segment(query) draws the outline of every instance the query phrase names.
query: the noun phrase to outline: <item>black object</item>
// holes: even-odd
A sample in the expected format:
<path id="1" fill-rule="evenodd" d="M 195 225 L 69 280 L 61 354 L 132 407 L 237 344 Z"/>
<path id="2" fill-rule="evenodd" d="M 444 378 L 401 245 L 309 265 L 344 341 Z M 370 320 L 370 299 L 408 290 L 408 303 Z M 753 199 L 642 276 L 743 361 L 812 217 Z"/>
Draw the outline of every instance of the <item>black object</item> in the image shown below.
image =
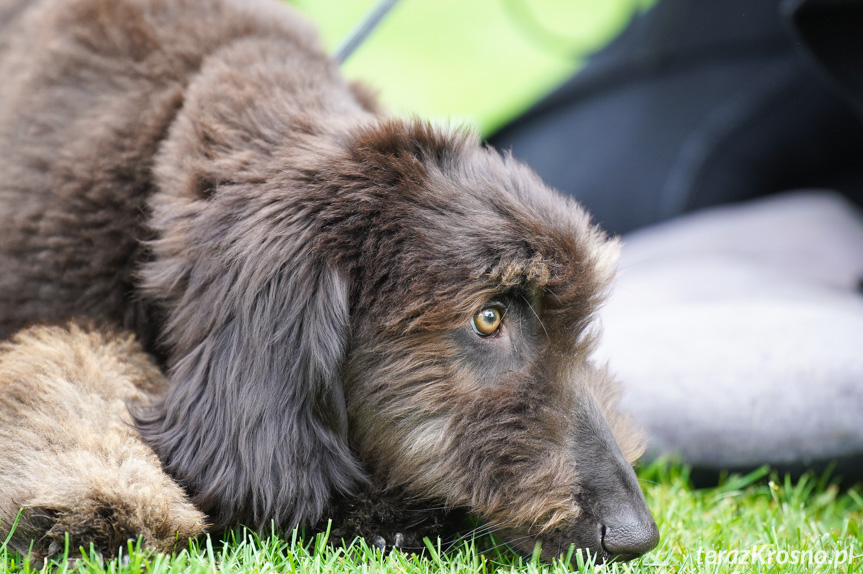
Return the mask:
<path id="1" fill-rule="evenodd" d="M 399 0 L 380 0 L 351 32 L 334 54 L 334 58 L 339 64 L 343 64 L 369 36 L 377 27 L 390 11 L 396 4 Z"/>
<path id="2" fill-rule="evenodd" d="M 782 2 L 662 0 L 652 10 L 635 18 L 622 35 L 591 58 L 582 71 L 524 115 L 491 137 L 491 142 L 530 164 L 547 182 L 582 202 L 609 231 L 622 233 L 696 209 L 796 188 L 822 187 L 840 190 L 859 203 L 863 186 L 863 123 L 850 102 L 863 103 L 863 2 L 852 0 L 799 0 Z"/>
<path id="3" fill-rule="evenodd" d="M 782 5 L 783 16 L 790 21 L 796 36 L 808 50 L 813 59 L 815 66 L 820 70 L 827 81 L 835 82 L 835 86 L 842 92 L 849 104 L 853 106 L 863 115 L 863 3 L 859 0 L 786 0 Z"/>

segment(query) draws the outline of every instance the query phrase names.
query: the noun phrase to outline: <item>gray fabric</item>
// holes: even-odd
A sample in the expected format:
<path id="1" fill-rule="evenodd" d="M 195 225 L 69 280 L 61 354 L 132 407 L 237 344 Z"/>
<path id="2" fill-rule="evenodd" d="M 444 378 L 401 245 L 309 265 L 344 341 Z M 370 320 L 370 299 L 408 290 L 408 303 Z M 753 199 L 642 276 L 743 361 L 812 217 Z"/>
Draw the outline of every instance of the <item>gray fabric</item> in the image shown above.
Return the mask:
<path id="1" fill-rule="evenodd" d="M 858 289 L 863 272 L 863 219 L 843 198 L 825 191 L 789 194 L 690 215 L 625 236 L 620 275 L 613 295 L 601 314 L 605 331 L 598 357 L 609 362 L 626 386 L 622 407 L 632 412 L 648 433 L 649 455 L 676 454 L 694 467 L 739 469 L 766 463 L 794 469 L 833 459 L 863 463 L 863 296 Z"/>

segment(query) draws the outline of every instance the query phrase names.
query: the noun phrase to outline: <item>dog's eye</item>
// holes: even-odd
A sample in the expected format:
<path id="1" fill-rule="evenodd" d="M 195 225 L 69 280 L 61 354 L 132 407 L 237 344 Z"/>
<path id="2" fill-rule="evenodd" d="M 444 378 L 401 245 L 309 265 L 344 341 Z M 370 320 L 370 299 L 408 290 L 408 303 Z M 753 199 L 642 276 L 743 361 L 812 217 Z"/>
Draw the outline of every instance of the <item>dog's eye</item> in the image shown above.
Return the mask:
<path id="1" fill-rule="evenodd" d="M 475 332 L 482 337 L 493 335 L 499 330 L 502 319 L 502 313 L 500 309 L 496 307 L 486 307 L 474 315 L 472 319 L 472 325 Z"/>

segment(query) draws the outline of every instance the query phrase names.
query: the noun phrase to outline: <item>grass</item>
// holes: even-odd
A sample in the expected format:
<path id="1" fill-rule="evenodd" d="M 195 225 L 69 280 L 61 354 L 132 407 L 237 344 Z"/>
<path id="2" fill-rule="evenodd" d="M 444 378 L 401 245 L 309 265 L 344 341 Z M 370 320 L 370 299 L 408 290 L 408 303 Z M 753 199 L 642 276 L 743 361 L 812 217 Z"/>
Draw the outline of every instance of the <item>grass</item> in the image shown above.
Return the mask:
<path id="1" fill-rule="evenodd" d="M 858 525 L 863 515 L 863 499 L 858 488 L 842 490 L 825 477 L 806 476 L 796 481 L 778 477 L 764 468 L 744 476 L 730 476 L 716 488 L 692 489 L 687 468 L 667 463 L 656 463 L 638 472 L 663 537 L 658 549 L 633 563 L 583 567 L 584 572 L 635 573 L 689 572 L 693 573 L 770 572 L 863 572 L 863 536 Z M 410 574 L 452 573 L 503 574 L 513 572 L 530 574 L 570 572 L 570 568 L 561 562 L 542 564 L 536 558 L 525 560 L 513 555 L 490 538 L 467 542 L 448 553 L 432 542 L 423 556 L 394 552 L 384 556 L 360 540 L 345 548 L 327 546 L 324 534 L 305 540 L 296 532 L 285 536 L 262 537 L 240 532 L 227 541 L 202 540 L 175 556 L 153 555 L 131 545 L 126 559 L 102 562 L 98 557 L 69 548 L 66 555 L 78 561 L 58 560 L 36 570 L 27 560 L 0 545 L 0 571 L 17 573 L 44 572 L 116 573 L 120 574 L 229 572 L 243 574 L 277 572 L 302 573 L 387 573 Z"/>

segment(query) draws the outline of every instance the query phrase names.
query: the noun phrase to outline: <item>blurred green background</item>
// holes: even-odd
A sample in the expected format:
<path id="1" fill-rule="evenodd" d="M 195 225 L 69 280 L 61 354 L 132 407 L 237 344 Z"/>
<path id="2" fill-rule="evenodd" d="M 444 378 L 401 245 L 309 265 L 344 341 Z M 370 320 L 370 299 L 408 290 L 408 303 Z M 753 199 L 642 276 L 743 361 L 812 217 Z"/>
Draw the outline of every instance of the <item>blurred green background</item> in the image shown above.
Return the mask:
<path id="1" fill-rule="evenodd" d="M 527 108 L 561 83 L 580 67 L 587 55 L 603 46 L 622 30 L 635 13 L 650 6 L 654 0 L 401 0 L 369 38 L 343 66 L 349 78 L 360 79 L 380 93 L 381 101 L 392 111 L 441 120 L 473 123 L 486 136 Z M 289 0 L 318 24 L 327 47 L 332 51 L 338 47 L 378 0 Z"/>

